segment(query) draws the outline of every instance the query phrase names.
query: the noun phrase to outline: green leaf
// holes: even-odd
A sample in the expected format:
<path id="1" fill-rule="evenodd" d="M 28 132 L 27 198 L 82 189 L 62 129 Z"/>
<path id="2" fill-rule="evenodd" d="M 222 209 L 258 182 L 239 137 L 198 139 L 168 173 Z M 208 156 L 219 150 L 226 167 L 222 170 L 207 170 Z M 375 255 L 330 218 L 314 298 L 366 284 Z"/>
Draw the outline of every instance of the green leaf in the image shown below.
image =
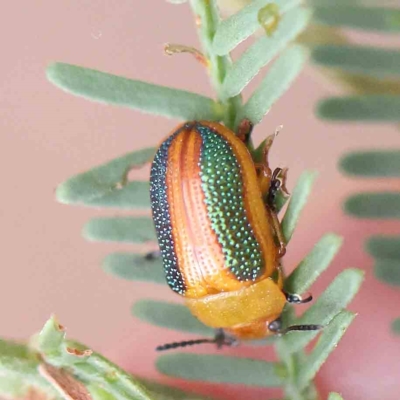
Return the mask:
<path id="1" fill-rule="evenodd" d="M 343 397 L 339 394 L 335 392 L 331 392 L 328 397 L 328 400 L 343 400 Z"/>
<path id="2" fill-rule="evenodd" d="M 314 377 L 322 365 L 326 360 L 332 351 L 337 347 L 338 343 L 355 317 L 355 314 L 345 310 L 339 313 L 329 324 L 324 330 L 315 347 L 307 358 L 306 363 L 302 365 L 299 371 L 298 384 L 301 389 L 305 388 Z"/>
<path id="3" fill-rule="evenodd" d="M 314 18 L 316 22 L 332 26 L 346 27 L 370 31 L 379 31 L 383 33 L 393 33 L 400 32 L 400 9 L 385 7 L 386 8 L 374 7 L 350 6 L 333 6 L 328 6 L 326 7 L 314 7 Z"/>
<path id="4" fill-rule="evenodd" d="M 152 259 L 146 259 L 146 254 L 134 254 L 117 252 L 119 253 L 113 253 L 106 256 L 102 263 L 102 268 L 107 272 L 120 278 L 127 280 L 152 282 L 162 284 L 166 283 L 164 270 L 163 269 L 163 263 L 161 257 Z"/>
<path id="5" fill-rule="evenodd" d="M 124 106 L 148 113 L 186 120 L 220 120 L 221 107 L 211 99 L 197 94 L 185 91 L 129 79 L 106 73 L 73 65 L 61 63 L 55 63 L 47 68 L 47 77 L 55 85 L 72 94 L 103 103 Z"/>
<path id="6" fill-rule="evenodd" d="M 36 354 L 30 350 L 27 346 L 10 341 L 0 340 L 0 395 L 6 398 L 28 398 L 28 394 L 34 389 L 36 394 L 41 398 L 46 399 L 61 399 L 57 392 L 50 385 L 38 372 L 39 360 Z"/>
<path id="7" fill-rule="evenodd" d="M 393 320 L 391 324 L 391 328 L 392 332 L 396 334 L 396 335 L 400 335 L 400 318 L 396 318 L 398 319 Z"/>
<path id="8" fill-rule="evenodd" d="M 210 397 L 202 396 L 193 393 L 189 393 L 173 387 L 155 382 L 151 381 L 147 379 L 139 378 L 140 382 L 153 394 L 155 400 L 212 400 Z"/>
<path id="9" fill-rule="evenodd" d="M 306 171 L 301 174 L 300 178 L 299 178 L 291 196 L 288 206 L 282 221 L 282 230 L 287 243 L 289 242 L 292 236 L 300 216 L 301 212 L 306 204 L 308 198 L 310 194 L 312 186 L 316 178 L 317 174 L 312 171 Z"/>
<path id="10" fill-rule="evenodd" d="M 310 253 L 304 258 L 285 281 L 285 290 L 290 293 L 303 293 L 308 290 L 318 277 L 329 265 L 339 250 L 344 240 L 340 236 L 333 234 L 325 234 L 322 238 L 314 247 Z"/>
<path id="11" fill-rule="evenodd" d="M 26 345 L 19 343 L 13 341 L 0 339 L 0 359 L 3 357 L 12 357 L 29 360 L 34 360 L 36 359 L 33 353 L 29 351 Z"/>
<path id="12" fill-rule="evenodd" d="M 325 67 L 333 68 L 337 68 L 350 73 L 366 75 L 381 79 L 395 77 L 400 75 L 400 51 L 396 50 L 369 46 L 343 45 L 321 45 L 313 48 L 312 54 L 312 58 L 314 62 Z"/>
<path id="13" fill-rule="evenodd" d="M 147 299 L 143 299 L 136 302 L 132 307 L 132 314 L 141 320 L 153 325 L 177 331 L 194 334 L 203 337 L 215 337 L 215 330 L 207 326 L 203 325 L 200 321 L 195 318 L 186 306 L 179 304 Z M 259 346 L 266 346 L 272 344 L 277 337 L 275 336 L 270 336 L 270 337 L 258 340 L 251 340 L 243 341 L 242 345 Z"/>
<path id="14" fill-rule="evenodd" d="M 151 161 L 156 151 L 156 148 L 148 148 L 137 151 L 134 151 L 90 170 L 72 177 L 58 186 L 56 193 L 57 200 L 62 203 L 71 204 L 81 204 L 93 206 L 108 206 L 128 208 L 144 207 L 149 206 L 149 186 L 148 182 L 125 182 L 127 179 L 127 175 L 131 169 L 138 168 Z"/>
<path id="15" fill-rule="evenodd" d="M 49 364 L 55 367 L 66 369 L 76 379 L 83 383 L 85 387 L 91 386 L 91 392 L 98 394 L 103 390 L 103 395 L 107 394 L 107 400 L 112 396 L 117 399 L 124 400 L 134 399 L 137 400 L 156 400 L 141 383 L 141 382 L 118 367 L 100 355 L 87 348 L 81 344 L 71 341 L 65 339 L 65 329 L 52 317 L 46 324 L 39 336 L 37 345 L 37 349 L 41 354 L 41 358 Z"/>
<path id="16" fill-rule="evenodd" d="M 63 327 L 58 322 L 54 316 L 53 316 L 47 320 L 40 333 L 37 340 L 37 346 L 41 352 L 48 354 L 55 355 L 56 353 L 61 351 L 60 349 L 63 344 L 65 337 L 65 331 Z"/>
<path id="17" fill-rule="evenodd" d="M 320 118 L 334 121 L 338 120 L 351 121 L 380 122 L 386 122 L 391 123 L 400 121 L 400 96 L 396 95 L 365 95 L 361 96 L 337 97 L 328 98 L 319 102 L 317 108 L 317 113 Z"/>
<path id="18" fill-rule="evenodd" d="M 266 76 L 258 87 L 251 96 L 237 117 L 236 122 L 237 123 L 247 117 L 254 124 L 259 123 L 272 106 L 283 94 L 290 86 L 302 69 L 307 57 L 307 51 L 299 45 L 288 47 L 274 63 L 269 70 Z"/>
<path id="19" fill-rule="evenodd" d="M 233 64 L 224 81 L 222 90 L 225 97 L 233 97 L 241 93 L 245 86 L 259 73 L 260 69 L 266 65 L 281 51 L 287 46 L 289 42 L 295 39 L 307 25 L 311 15 L 310 11 L 299 7 L 284 15 L 278 26 L 276 32 L 271 36 L 263 36 L 247 49 L 239 59 Z"/>
<path id="20" fill-rule="evenodd" d="M 310 6 L 328 6 L 333 7 L 342 6 L 357 5 L 365 3 L 367 0 L 335 0 L 334 3 L 330 0 L 306 0 L 306 4 Z M 376 1 L 374 0 L 369 0 L 371 1 Z"/>
<path id="21" fill-rule="evenodd" d="M 91 219 L 84 227 L 83 236 L 87 239 L 93 241 L 106 241 L 117 242 L 142 243 L 156 240 L 154 227 L 152 219 L 147 217 L 103 217 Z"/>
<path id="22" fill-rule="evenodd" d="M 196 334 L 196 335 L 213 337 L 216 334 L 214 330 L 204 325 L 193 316 L 187 307 L 183 305 L 146 299 L 136 301 L 132 308 L 132 313 L 138 318 L 151 324 L 173 330 Z"/>
<path id="23" fill-rule="evenodd" d="M 400 236 L 388 236 L 376 235 L 369 238 L 366 242 L 366 248 L 369 254 L 376 258 L 383 258 L 400 259 Z"/>
<path id="24" fill-rule="evenodd" d="M 225 55 L 231 52 L 236 46 L 254 33 L 260 26 L 258 19 L 258 13 L 260 9 L 271 3 L 271 0 L 253 0 L 251 3 L 244 7 L 238 12 L 220 23 L 213 41 L 213 51 L 218 55 Z M 273 3 L 277 5 L 281 15 L 288 11 L 292 8 L 300 4 L 301 0 L 274 0 Z"/>
<path id="25" fill-rule="evenodd" d="M 190 380 L 205 381 L 217 383 L 223 383 L 242 384 L 251 386 L 270 387 L 282 386 L 282 382 L 277 372 L 278 368 L 276 364 L 268 362 L 246 358 L 231 357 L 219 355 L 191 354 L 186 353 L 164 354 L 157 359 L 156 366 L 159 371 L 167 375 L 186 379 Z"/>
<path id="26" fill-rule="evenodd" d="M 340 273 L 309 309 L 294 323 L 299 324 L 317 324 L 326 325 L 343 309 L 350 303 L 358 291 L 364 278 L 364 272 L 356 269 L 347 269 Z M 305 347 L 318 333 L 318 331 L 313 331 L 309 332 L 290 332 L 281 338 L 289 353 L 293 353 Z"/>
<path id="27" fill-rule="evenodd" d="M 361 218 L 396 219 L 400 219 L 400 192 L 381 192 L 379 193 L 367 192 L 354 195 L 348 198 L 345 203 L 344 206 L 346 212 L 356 217 Z"/>
<path id="28" fill-rule="evenodd" d="M 128 183 L 119 189 L 115 189 L 107 195 L 85 202 L 86 206 L 123 209 L 150 209 L 149 181 L 133 181 Z"/>
<path id="29" fill-rule="evenodd" d="M 350 153 L 341 158 L 339 165 L 342 170 L 348 174 L 357 176 L 374 177 L 400 177 L 400 150 L 388 150 L 386 151 L 363 151 Z"/>
<path id="30" fill-rule="evenodd" d="M 374 266 L 374 271 L 376 278 L 392 286 L 400 286 L 400 264 L 399 259 L 376 259 Z"/>

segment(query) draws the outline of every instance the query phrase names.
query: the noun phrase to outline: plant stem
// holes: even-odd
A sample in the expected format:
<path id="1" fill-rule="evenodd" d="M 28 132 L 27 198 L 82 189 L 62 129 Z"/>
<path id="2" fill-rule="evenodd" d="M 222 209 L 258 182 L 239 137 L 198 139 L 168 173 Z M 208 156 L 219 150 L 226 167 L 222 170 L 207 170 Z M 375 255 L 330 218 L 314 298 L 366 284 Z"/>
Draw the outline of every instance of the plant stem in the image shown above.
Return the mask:
<path id="1" fill-rule="evenodd" d="M 278 356 L 286 370 L 286 378 L 284 388 L 286 398 L 293 400 L 318 400 L 318 393 L 313 382 L 312 382 L 304 389 L 300 389 L 297 383 L 297 372 L 303 363 L 306 356 L 303 351 L 292 353 L 289 352 L 285 345 L 284 340 L 277 340 L 275 346 L 275 350 Z"/>
<path id="2" fill-rule="evenodd" d="M 209 72 L 212 86 L 216 92 L 218 100 L 221 104 L 223 109 L 222 114 L 222 119 L 227 127 L 233 129 L 235 118 L 241 106 L 241 97 L 237 96 L 230 98 L 225 97 L 222 90 L 222 84 L 229 69 L 232 62 L 230 56 L 218 56 L 213 52 L 212 44 L 220 19 L 218 8 L 215 0 L 190 0 L 190 4 L 198 22 L 198 32 L 204 54 L 209 63 Z"/>

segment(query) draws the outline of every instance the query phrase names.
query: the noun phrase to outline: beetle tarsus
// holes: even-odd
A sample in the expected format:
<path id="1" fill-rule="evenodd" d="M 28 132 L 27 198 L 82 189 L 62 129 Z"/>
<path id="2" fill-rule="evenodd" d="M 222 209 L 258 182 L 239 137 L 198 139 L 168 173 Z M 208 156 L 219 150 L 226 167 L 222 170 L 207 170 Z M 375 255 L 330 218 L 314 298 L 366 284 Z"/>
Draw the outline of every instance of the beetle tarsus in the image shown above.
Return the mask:
<path id="1" fill-rule="evenodd" d="M 224 346 L 235 346 L 239 344 L 238 340 L 234 337 L 233 336 L 228 334 L 221 328 L 220 328 L 216 330 L 216 331 L 214 339 L 214 343 L 216 343 L 218 349 Z"/>
<path id="2" fill-rule="evenodd" d="M 276 168 L 273 173 L 271 177 L 271 181 L 270 186 L 267 197 L 267 201 L 268 205 L 272 210 L 276 211 L 276 205 L 275 203 L 278 192 L 281 191 L 285 197 L 289 197 L 289 193 L 286 187 L 287 174 L 288 168 Z"/>
<path id="3" fill-rule="evenodd" d="M 270 213 L 272 221 L 271 220 L 276 235 L 276 239 L 279 245 L 278 251 L 278 255 L 280 258 L 284 256 L 286 252 L 286 243 L 283 234 L 280 222 L 276 213 L 274 210 L 271 210 L 271 213 Z"/>

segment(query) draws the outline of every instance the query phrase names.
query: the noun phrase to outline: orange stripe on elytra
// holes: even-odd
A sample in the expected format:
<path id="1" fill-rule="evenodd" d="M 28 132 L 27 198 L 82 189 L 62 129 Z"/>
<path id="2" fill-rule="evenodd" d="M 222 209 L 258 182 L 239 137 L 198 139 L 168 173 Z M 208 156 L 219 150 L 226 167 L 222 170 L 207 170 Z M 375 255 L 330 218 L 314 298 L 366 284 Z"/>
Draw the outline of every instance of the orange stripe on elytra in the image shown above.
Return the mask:
<path id="1" fill-rule="evenodd" d="M 189 281 L 187 297 L 197 297 L 201 290 L 207 289 L 207 294 L 218 293 L 237 289 L 243 285 L 231 273 L 225 262 L 225 258 L 217 236 L 212 227 L 205 201 L 205 195 L 202 187 L 200 162 L 201 158 L 202 139 L 198 132 L 194 129 L 190 133 L 189 139 L 183 155 L 187 161 L 184 166 L 183 171 L 184 203 L 185 202 L 188 218 L 187 226 L 189 227 L 195 259 L 192 265 L 185 265 L 185 273 Z M 201 272 L 202 280 L 199 280 L 197 273 L 192 274 L 198 270 Z"/>
<path id="2" fill-rule="evenodd" d="M 190 251 L 188 234 L 185 224 L 186 218 L 182 202 L 181 183 L 181 179 L 180 172 L 182 168 L 182 159 L 181 155 L 185 137 L 189 134 L 184 130 L 176 136 L 169 147 L 167 168 L 166 175 L 167 196 L 169 205 L 170 217 L 174 247 L 175 256 L 177 257 L 177 264 L 182 276 L 185 289 L 187 285 L 186 277 L 182 267 L 187 262 L 186 258 L 193 257 L 193 254 L 186 254 Z"/>
<path id="3" fill-rule="evenodd" d="M 243 197 L 248 219 L 256 239 L 261 248 L 265 269 L 261 278 L 270 276 L 276 268 L 277 264 L 277 247 L 275 241 L 275 234 L 272 227 L 271 218 L 266 207 L 258 184 L 257 175 L 252 158 L 248 150 L 243 143 L 232 131 L 220 124 L 207 121 L 201 121 L 200 123 L 211 128 L 215 132 L 219 134 L 227 140 L 235 154 L 240 165 L 242 175 L 243 187 L 244 192 Z"/>
<path id="4" fill-rule="evenodd" d="M 185 296 L 190 297 L 200 297 L 206 295 L 208 291 L 203 279 L 203 273 L 196 248 L 201 245 L 203 235 L 199 232 L 194 232 L 199 225 L 199 219 L 195 209 L 195 203 L 203 201 L 201 187 L 199 186 L 200 176 L 200 172 L 197 164 L 201 149 L 201 139 L 190 130 L 185 137 L 185 141 L 182 147 L 180 156 L 181 160 L 180 165 L 180 197 L 182 208 L 183 217 L 182 222 L 182 228 L 187 232 L 187 242 L 182 254 L 179 255 L 183 262 L 180 266 L 181 273 L 185 276 L 186 284 L 186 291 Z M 180 241 L 180 233 L 181 227 L 177 233 L 177 240 Z M 191 196 L 197 196 L 195 199 Z"/>
<path id="5" fill-rule="evenodd" d="M 183 277 L 186 289 L 184 296 L 194 298 L 200 297 L 210 294 L 239 289 L 252 283 L 250 282 L 239 282 L 226 265 L 223 253 L 216 234 L 213 230 L 208 214 L 201 179 L 200 161 L 202 141 L 201 136 L 194 130 L 181 132 L 174 140 L 169 149 L 167 176 L 168 198 L 169 203 L 173 240 L 175 244 L 175 253 L 178 260 L 179 269 Z"/>

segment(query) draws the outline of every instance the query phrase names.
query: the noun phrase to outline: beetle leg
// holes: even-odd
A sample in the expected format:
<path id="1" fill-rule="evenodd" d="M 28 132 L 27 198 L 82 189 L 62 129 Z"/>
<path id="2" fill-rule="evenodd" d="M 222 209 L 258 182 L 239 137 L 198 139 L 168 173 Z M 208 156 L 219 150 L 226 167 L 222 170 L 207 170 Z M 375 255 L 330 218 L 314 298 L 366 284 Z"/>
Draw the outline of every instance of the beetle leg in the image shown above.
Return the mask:
<path id="1" fill-rule="evenodd" d="M 285 171 L 280 168 L 276 168 L 271 177 L 270 182 L 269 189 L 268 189 L 266 202 L 269 208 L 273 227 L 276 235 L 277 240 L 279 243 L 279 257 L 282 257 L 286 252 L 286 242 L 282 231 L 281 224 L 278 217 L 276 210 L 275 203 L 275 199 L 278 191 L 282 189 L 282 182 L 279 176 Z"/>
<path id="2" fill-rule="evenodd" d="M 263 164 L 259 163 L 254 163 L 258 178 L 258 184 L 262 194 L 264 198 L 267 193 L 267 196 L 271 186 L 271 170 Z"/>
<path id="3" fill-rule="evenodd" d="M 262 161 L 259 163 L 255 163 L 255 167 L 258 175 L 259 184 L 262 194 L 268 198 L 272 197 L 272 201 L 267 201 L 270 208 L 276 195 L 276 194 L 281 187 L 285 187 L 286 175 L 286 169 L 275 169 L 273 174 L 268 162 L 269 152 L 271 148 L 275 138 L 279 132 L 277 128 L 275 133 L 267 137 L 264 142 L 262 152 Z"/>
<path id="4" fill-rule="evenodd" d="M 286 242 L 282 231 L 281 224 L 276 213 L 272 208 L 270 212 L 272 223 L 276 236 L 276 238 L 279 244 L 279 248 L 278 253 L 279 257 L 281 257 L 285 255 L 286 251 Z"/>
<path id="5" fill-rule="evenodd" d="M 286 187 L 287 177 L 288 168 L 286 167 L 284 168 L 282 168 L 281 171 L 279 178 L 281 182 L 281 190 L 286 197 L 290 196 L 290 194 Z"/>
<path id="6" fill-rule="evenodd" d="M 269 150 L 272 144 L 274 139 L 274 134 L 267 137 L 264 143 L 264 146 L 262 152 L 262 161 L 254 164 L 258 178 L 258 183 L 263 197 L 267 196 L 271 186 L 272 172 L 268 162 L 268 156 Z"/>
<path id="7" fill-rule="evenodd" d="M 267 203 L 271 209 L 276 210 L 275 202 L 276 200 L 276 196 L 280 190 L 286 198 L 290 195 L 286 187 L 287 174 L 288 168 L 276 168 L 273 173 L 271 178 L 269 190 L 267 196 Z"/>
<path id="8" fill-rule="evenodd" d="M 275 139 L 279 133 L 282 128 L 282 126 L 278 126 L 273 134 L 268 136 L 265 140 L 264 143 L 263 152 L 262 150 L 263 163 L 265 166 L 265 168 L 268 168 L 271 172 L 269 165 L 268 159 L 269 155 L 269 152 L 272 146 Z"/>
<path id="9" fill-rule="evenodd" d="M 266 203 L 270 211 L 271 220 L 276 236 L 277 240 L 279 243 L 279 257 L 282 257 L 286 252 L 286 244 L 279 219 L 278 218 L 275 205 L 275 199 L 279 190 L 281 190 L 285 193 L 287 192 L 286 187 L 286 180 L 287 168 L 282 169 L 280 168 L 275 169 L 273 174 L 269 166 L 268 159 L 269 152 L 275 138 L 279 132 L 278 128 L 273 135 L 268 136 L 264 143 L 263 154 L 263 160 L 262 164 L 255 164 L 256 169 L 258 172 L 260 189 L 266 198 Z"/>
<path id="10" fill-rule="evenodd" d="M 144 255 L 144 258 L 149 261 L 155 260 L 161 257 L 161 252 L 160 250 L 157 250 L 149 252 L 148 253 Z"/>
<path id="11" fill-rule="evenodd" d="M 280 168 L 276 168 L 273 173 L 271 178 L 267 196 L 267 202 L 269 206 L 272 210 L 276 212 L 275 201 L 278 192 L 281 188 L 282 187 L 282 183 L 278 176 L 282 173 L 282 169 Z"/>
<path id="12" fill-rule="evenodd" d="M 217 328 L 215 334 L 214 341 L 216 344 L 218 349 L 224 346 L 235 346 L 239 343 L 237 339 L 233 336 L 226 333 L 223 328 Z"/>

